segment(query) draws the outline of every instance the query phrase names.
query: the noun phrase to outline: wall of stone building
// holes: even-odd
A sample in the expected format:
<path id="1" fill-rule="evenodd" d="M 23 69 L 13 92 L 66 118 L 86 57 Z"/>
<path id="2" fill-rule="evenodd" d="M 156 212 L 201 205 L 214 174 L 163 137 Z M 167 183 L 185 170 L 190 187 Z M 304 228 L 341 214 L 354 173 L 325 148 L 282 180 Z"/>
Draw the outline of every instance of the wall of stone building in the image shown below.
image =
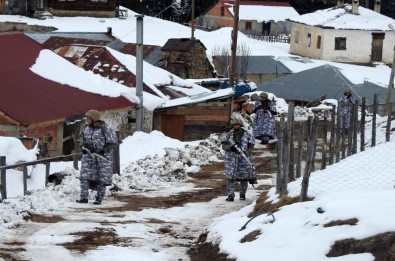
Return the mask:
<path id="1" fill-rule="evenodd" d="M 29 25 L 25 23 L 13 22 L 0 22 L 0 31 L 3 32 L 15 31 L 38 32 L 50 32 L 56 30 L 58 29 L 54 27 L 43 26 L 37 25 Z"/>

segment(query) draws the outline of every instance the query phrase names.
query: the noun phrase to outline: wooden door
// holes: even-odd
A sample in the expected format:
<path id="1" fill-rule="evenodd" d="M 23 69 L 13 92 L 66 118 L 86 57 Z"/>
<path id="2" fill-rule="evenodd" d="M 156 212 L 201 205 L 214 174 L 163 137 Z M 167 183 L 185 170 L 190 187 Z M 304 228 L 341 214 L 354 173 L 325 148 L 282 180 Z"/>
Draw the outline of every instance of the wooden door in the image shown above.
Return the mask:
<path id="1" fill-rule="evenodd" d="M 385 34 L 383 33 L 372 33 L 372 46 L 371 59 L 372 63 L 374 61 L 382 61 L 382 58 L 383 42 Z"/>
<path id="2" fill-rule="evenodd" d="M 184 130 L 185 120 L 184 115 L 162 115 L 161 123 L 161 127 L 162 133 L 169 137 L 180 140 L 180 141 L 184 141 Z"/>

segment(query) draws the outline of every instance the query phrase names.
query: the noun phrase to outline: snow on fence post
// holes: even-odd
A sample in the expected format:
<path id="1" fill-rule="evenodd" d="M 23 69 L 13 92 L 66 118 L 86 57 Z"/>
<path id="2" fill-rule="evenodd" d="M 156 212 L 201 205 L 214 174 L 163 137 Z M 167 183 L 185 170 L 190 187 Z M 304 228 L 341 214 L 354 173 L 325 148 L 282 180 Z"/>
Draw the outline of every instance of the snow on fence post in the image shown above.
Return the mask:
<path id="1" fill-rule="evenodd" d="M 2 169 L 0 173 L 1 173 L 1 200 L 3 200 L 7 198 L 6 180 L 6 170 L 4 169 Z M 6 157 L 4 156 L 0 156 L 0 167 L 6 165 Z"/>
<path id="2" fill-rule="evenodd" d="M 361 146 L 360 150 L 363 151 L 365 150 L 365 128 L 366 110 L 366 98 L 364 97 L 362 97 L 361 112 L 361 119 L 360 126 L 361 130 L 360 141 L 360 146 Z"/>
<path id="3" fill-rule="evenodd" d="M 330 134 L 331 132 L 329 147 L 329 165 L 332 165 L 334 162 L 335 137 L 336 131 L 335 127 L 336 111 L 336 106 L 334 105 L 332 105 L 331 114 L 331 127 Z"/>
<path id="4" fill-rule="evenodd" d="M 357 145 L 358 127 L 358 113 L 359 101 L 356 101 L 353 108 L 354 108 L 354 113 L 353 124 L 354 128 L 353 131 L 352 150 L 352 154 L 356 154 L 357 152 Z"/>

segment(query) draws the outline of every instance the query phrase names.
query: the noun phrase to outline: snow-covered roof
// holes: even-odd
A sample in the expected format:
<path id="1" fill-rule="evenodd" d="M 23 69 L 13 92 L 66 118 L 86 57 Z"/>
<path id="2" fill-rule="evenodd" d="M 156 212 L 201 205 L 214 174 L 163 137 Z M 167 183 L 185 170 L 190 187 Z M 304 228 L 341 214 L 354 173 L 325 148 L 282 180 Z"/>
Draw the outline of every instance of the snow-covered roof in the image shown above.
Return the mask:
<path id="1" fill-rule="evenodd" d="M 305 14 L 297 17 L 293 17 L 288 20 L 312 26 L 315 26 L 327 28 L 342 29 L 365 30 L 373 30 L 388 31 L 392 30 L 389 24 L 395 26 L 395 20 L 369 9 L 359 6 L 356 14 L 352 14 L 352 5 L 346 4 L 340 7 L 335 7 L 317 11 L 312 13 Z"/>
<path id="2" fill-rule="evenodd" d="M 295 16 L 299 16 L 298 12 L 291 6 L 277 6 L 255 5 L 239 5 L 239 16 L 240 20 L 255 20 L 259 22 L 270 21 L 283 21 L 287 19 Z M 228 9 L 233 15 L 233 6 Z"/>

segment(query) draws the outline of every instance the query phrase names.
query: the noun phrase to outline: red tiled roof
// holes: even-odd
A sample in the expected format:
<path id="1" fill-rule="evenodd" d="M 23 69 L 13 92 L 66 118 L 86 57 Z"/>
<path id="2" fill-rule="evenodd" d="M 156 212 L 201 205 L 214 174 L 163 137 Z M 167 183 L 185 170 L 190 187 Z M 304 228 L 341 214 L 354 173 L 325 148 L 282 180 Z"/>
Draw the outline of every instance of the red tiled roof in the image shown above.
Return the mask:
<path id="1" fill-rule="evenodd" d="M 35 62 L 39 54 L 43 47 L 39 44 L 25 35 L 18 32 L 10 32 L 8 33 L 0 33 L 0 50 L 2 58 L 0 61 L 0 112 L 20 123 L 22 125 L 26 126 L 43 122 L 62 120 L 67 117 L 75 115 L 81 115 L 90 109 L 95 109 L 100 111 L 113 110 L 121 110 L 135 105 L 123 97 L 113 98 L 85 92 L 75 88 L 57 83 L 44 78 L 32 72 L 30 68 Z"/>

